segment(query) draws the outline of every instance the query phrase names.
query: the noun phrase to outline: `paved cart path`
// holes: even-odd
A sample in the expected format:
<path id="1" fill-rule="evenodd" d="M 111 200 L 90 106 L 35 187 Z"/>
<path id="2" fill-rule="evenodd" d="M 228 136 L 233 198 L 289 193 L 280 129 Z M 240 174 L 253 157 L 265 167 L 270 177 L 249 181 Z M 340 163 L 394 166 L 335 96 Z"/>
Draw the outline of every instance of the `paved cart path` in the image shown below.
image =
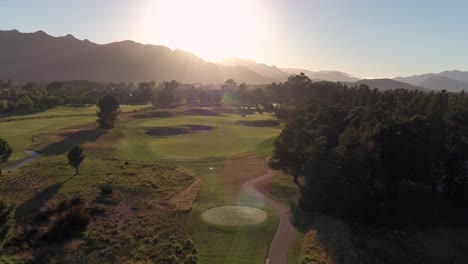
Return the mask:
<path id="1" fill-rule="evenodd" d="M 267 168 L 267 172 L 260 176 L 247 181 L 243 184 L 242 189 L 248 194 L 258 200 L 264 201 L 265 205 L 275 211 L 279 219 L 279 224 L 276 232 L 268 251 L 266 263 L 271 264 L 285 264 L 287 260 L 288 250 L 294 236 L 294 231 L 295 229 L 291 221 L 291 216 L 289 208 L 279 203 L 268 197 L 254 187 L 256 183 L 273 178 L 273 171 L 267 165 L 269 157 L 265 162 Z"/>

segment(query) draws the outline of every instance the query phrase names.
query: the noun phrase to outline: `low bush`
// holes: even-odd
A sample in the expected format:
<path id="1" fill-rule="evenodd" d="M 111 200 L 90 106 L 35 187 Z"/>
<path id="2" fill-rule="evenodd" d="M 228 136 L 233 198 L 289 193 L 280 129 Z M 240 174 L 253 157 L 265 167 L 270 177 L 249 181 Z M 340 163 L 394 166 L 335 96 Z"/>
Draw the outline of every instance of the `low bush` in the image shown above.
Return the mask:
<path id="1" fill-rule="evenodd" d="M 85 211 L 82 205 L 77 205 L 71 207 L 60 216 L 50 230 L 46 233 L 45 238 L 47 240 L 57 242 L 62 241 L 69 238 L 73 235 L 82 232 L 86 228 L 89 223 L 91 218 Z"/>
<path id="2" fill-rule="evenodd" d="M 101 193 L 104 195 L 108 195 L 112 194 L 113 190 L 112 185 L 109 183 L 105 183 L 100 186 Z"/>

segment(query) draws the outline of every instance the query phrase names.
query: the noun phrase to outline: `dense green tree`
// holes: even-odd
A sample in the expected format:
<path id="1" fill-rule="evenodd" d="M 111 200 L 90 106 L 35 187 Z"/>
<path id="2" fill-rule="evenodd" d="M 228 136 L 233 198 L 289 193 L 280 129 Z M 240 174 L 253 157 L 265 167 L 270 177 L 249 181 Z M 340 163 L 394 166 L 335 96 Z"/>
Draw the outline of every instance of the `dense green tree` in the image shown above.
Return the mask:
<path id="1" fill-rule="evenodd" d="M 67 156 L 68 162 L 76 171 L 76 175 L 79 174 L 79 168 L 81 164 L 84 160 L 85 159 L 85 155 L 83 154 L 83 150 L 80 145 L 75 145 L 68 151 Z"/>
<path id="2" fill-rule="evenodd" d="M 99 107 L 99 111 L 97 113 L 97 117 L 98 117 L 97 121 L 100 125 L 100 128 L 104 128 L 106 129 L 113 128 L 118 115 L 120 112 L 120 104 L 116 98 L 111 95 L 107 95 L 102 98 L 99 101 L 97 105 Z"/>
<path id="3" fill-rule="evenodd" d="M 169 107 L 173 105 L 176 101 L 176 90 L 178 89 L 179 85 L 178 81 L 173 80 L 169 82 L 165 82 L 161 85 L 161 89 L 159 93 L 157 101 L 159 106 L 164 107 Z"/>

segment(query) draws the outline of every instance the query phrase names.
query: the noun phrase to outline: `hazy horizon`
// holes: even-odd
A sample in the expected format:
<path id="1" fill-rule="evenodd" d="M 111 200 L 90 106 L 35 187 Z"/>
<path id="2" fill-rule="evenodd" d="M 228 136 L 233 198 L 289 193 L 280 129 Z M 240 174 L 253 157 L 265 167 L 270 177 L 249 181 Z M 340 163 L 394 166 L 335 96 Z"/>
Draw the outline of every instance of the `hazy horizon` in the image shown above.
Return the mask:
<path id="1" fill-rule="evenodd" d="M 414 1 L 410 3 L 395 1 L 388 3 L 381 1 L 355 1 L 351 3 L 339 1 L 284 1 L 278 0 L 204 1 L 142 1 L 138 3 L 123 0 L 94 2 L 89 0 L 73 3 L 48 0 L 39 2 L 22 0 L 18 1 L 2 0 L 0 4 L 0 21 L 3 30 L 15 29 L 21 32 L 34 32 L 41 30 L 53 36 L 73 35 L 79 39 L 86 39 L 101 44 L 129 40 L 145 44 L 162 45 L 191 52 L 205 60 L 216 62 L 232 56 L 282 68 L 300 68 L 314 71 L 333 70 L 344 72 L 362 78 L 387 78 L 453 70 L 467 70 L 466 63 L 468 53 L 464 48 L 468 43 L 468 38 L 460 33 L 468 20 L 462 11 L 467 10 L 468 4 L 461 1 L 438 2 Z"/>

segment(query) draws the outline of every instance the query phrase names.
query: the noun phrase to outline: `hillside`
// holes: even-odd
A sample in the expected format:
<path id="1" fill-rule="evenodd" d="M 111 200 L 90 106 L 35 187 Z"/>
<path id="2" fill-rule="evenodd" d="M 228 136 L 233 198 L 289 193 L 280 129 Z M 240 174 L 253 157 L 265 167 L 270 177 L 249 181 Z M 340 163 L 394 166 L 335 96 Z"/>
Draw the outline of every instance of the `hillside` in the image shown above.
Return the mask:
<path id="1" fill-rule="evenodd" d="M 364 79 L 355 83 L 356 85 L 365 84 L 369 86 L 371 88 L 377 88 L 384 91 L 387 90 L 399 89 L 402 88 L 410 90 L 426 90 L 425 88 L 412 85 L 404 82 L 400 82 L 395 80 L 389 79 Z"/>
<path id="2" fill-rule="evenodd" d="M 271 66 L 253 61 L 254 60 L 245 60 L 233 57 L 230 57 L 218 63 L 223 65 L 230 66 L 242 66 L 247 68 L 263 76 L 265 76 L 274 80 L 277 82 L 282 82 L 286 81 L 291 74 L 287 72 L 283 71 L 275 66 Z"/>
<path id="3" fill-rule="evenodd" d="M 462 90 L 468 90 L 468 83 L 455 80 L 445 76 L 441 76 L 437 75 L 438 76 L 433 76 L 424 81 L 420 83 L 420 85 L 426 88 L 433 90 L 440 90 L 444 89 L 450 92 L 459 92 Z"/>
<path id="4" fill-rule="evenodd" d="M 451 71 L 445 71 L 437 74 L 433 73 L 418 75 L 411 76 L 407 77 L 398 77 L 393 79 L 395 80 L 408 83 L 414 85 L 423 87 L 427 89 L 434 90 L 445 90 L 453 92 L 457 92 L 463 90 L 468 90 L 468 71 L 462 71 L 455 70 Z"/>
<path id="5" fill-rule="evenodd" d="M 337 71 L 312 71 L 303 69 L 291 68 L 283 68 L 282 70 L 291 74 L 300 74 L 301 72 L 308 76 L 310 79 L 315 80 L 323 80 L 335 82 L 355 82 L 360 80 L 360 79 L 350 75 L 349 74 Z"/>
<path id="6" fill-rule="evenodd" d="M 221 83 L 230 78 L 240 82 L 255 84 L 271 83 L 273 80 L 252 71 L 245 67 L 238 66 L 234 67 L 219 65 L 205 61 L 190 53 L 179 50 L 173 51 L 164 46 L 146 45 L 130 41 L 117 42 L 101 45 L 93 43 L 87 40 L 80 40 L 70 35 L 62 37 L 53 37 L 42 31 L 31 33 L 21 33 L 13 29 L 12 31 L 0 31 L 0 79 L 6 79 L 10 78 L 19 81 L 64 80 L 75 80 L 79 79 L 97 81 L 131 81 L 135 82 L 153 80 L 157 82 L 169 81 L 175 79 L 181 82 L 188 83 L 200 82 L 205 83 Z"/>

